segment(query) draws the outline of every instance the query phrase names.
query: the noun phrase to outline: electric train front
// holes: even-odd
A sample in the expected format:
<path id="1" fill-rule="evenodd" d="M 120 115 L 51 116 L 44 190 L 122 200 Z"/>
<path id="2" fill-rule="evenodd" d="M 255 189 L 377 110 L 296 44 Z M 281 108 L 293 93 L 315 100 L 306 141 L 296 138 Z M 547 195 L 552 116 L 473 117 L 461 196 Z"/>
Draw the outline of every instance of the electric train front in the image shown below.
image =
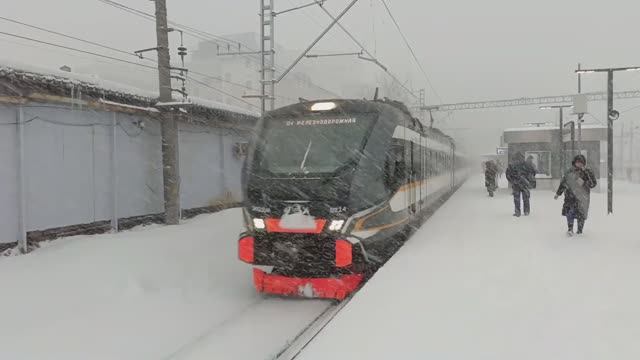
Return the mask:
<path id="1" fill-rule="evenodd" d="M 297 104 L 267 115 L 259 127 L 259 136 L 252 148 L 246 168 L 246 204 L 244 214 L 247 231 L 240 236 L 238 251 L 240 260 L 254 265 L 254 283 L 257 291 L 276 294 L 342 299 L 357 288 L 363 279 L 366 263 L 364 250 L 357 240 L 349 235 L 348 219 L 352 215 L 351 182 L 361 156 L 367 135 L 375 120 L 375 115 L 346 113 L 336 102 L 320 102 L 311 104 Z"/>

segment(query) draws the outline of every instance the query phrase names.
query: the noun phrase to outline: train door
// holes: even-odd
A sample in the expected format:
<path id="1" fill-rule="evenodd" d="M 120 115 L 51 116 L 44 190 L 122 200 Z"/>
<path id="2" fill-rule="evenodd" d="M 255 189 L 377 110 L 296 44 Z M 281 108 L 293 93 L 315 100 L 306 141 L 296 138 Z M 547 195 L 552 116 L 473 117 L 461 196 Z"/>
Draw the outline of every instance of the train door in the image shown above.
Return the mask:
<path id="1" fill-rule="evenodd" d="M 449 156 L 449 166 L 451 177 L 450 184 L 452 190 L 455 186 L 456 182 L 455 173 L 456 168 L 455 159 L 455 147 L 452 145 L 450 149 Z"/>
<path id="2" fill-rule="evenodd" d="M 421 192 L 422 190 L 421 196 L 423 201 L 422 202 L 423 208 L 425 204 L 426 206 L 428 192 L 427 191 L 428 182 L 427 179 L 427 163 L 426 141 L 426 137 L 422 139 L 421 154 L 421 177 L 422 181 Z"/>
<path id="3" fill-rule="evenodd" d="M 416 196 L 417 182 L 416 161 L 415 150 L 416 146 L 413 142 L 409 142 L 409 156 L 407 157 L 408 161 L 409 169 L 409 176 L 407 190 L 407 196 L 409 208 L 411 214 L 416 214 L 416 203 L 417 201 Z"/>
<path id="4" fill-rule="evenodd" d="M 413 153 L 414 158 L 413 160 L 413 164 L 415 176 L 415 212 L 420 212 L 422 208 L 423 191 L 422 162 L 422 137 L 420 137 L 418 143 L 414 144 Z"/>

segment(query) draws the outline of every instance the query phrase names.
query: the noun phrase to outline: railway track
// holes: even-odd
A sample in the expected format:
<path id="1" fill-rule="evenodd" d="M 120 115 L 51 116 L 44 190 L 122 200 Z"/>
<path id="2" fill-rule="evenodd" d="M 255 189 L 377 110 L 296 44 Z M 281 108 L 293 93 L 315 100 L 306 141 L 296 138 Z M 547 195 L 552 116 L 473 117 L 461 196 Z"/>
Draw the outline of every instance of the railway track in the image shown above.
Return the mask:
<path id="1" fill-rule="evenodd" d="M 350 301 L 352 298 L 353 294 L 352 294 L 340 302 L 335 302 L 329 306 L 323 311 L 311 322 L 297 334 L 294 338 L 278 351 L 278 352 L 274 357 L 268 358 L 271 360 L 294 360 L 301 352 L 334 318 Z"/>

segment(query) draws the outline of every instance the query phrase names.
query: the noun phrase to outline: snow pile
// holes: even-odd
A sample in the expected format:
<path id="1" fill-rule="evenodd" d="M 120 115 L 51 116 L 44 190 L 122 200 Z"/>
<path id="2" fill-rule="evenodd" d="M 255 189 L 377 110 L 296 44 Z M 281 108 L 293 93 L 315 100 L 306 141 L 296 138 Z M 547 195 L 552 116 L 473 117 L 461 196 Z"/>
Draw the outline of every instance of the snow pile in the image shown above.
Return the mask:
<path id="1" fill-rule="evenodd" d="M 640 271 L 637 205 L 640 200 L 640 186 L 620 183 L 615 186 L 614 216 L 606 216 L 606 193 L 592 194 L 591 211 L 582 237 L 567 237 L 565 219 L 560 216 L 561 200 L 554 201 L 552 191 L 533 191 L 531 217 L 512 218 L 513 201 L 507 189 L 502 188 L 495 199 L 488 198 L 481 178 L 474 178 L 454 195 L 374 277 L 300 355 L 299 359 L 477 359 L 481 360 L 598 359 L 636 360 L 640 354 L 640 345 L 636 336 L 640 331 L 640 283 L 637 278 Z"/>

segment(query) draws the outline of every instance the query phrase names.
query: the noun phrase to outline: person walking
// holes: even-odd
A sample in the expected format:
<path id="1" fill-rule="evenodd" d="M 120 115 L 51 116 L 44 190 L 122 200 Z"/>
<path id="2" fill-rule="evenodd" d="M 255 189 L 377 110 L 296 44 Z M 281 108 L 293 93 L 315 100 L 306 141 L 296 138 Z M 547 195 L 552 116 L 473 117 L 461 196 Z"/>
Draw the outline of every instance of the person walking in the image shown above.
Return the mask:
<path id="1" fill-rule="evenodd" d="M 497 188 L 497 182 L 496 178 L 497 176 L 498 170 L 497 166 L 494 161 L 487 161 L 485 164 L 485 186 L 488 192 L 490 197 L 494 197 L 494 193 Z"/>
<path id="2" fill-rule="evenodd" d="M 577 234 L 582 234 L 587 217 L 590 203 L 590 192 L 597 184 L 593 171 L 586 166 L 586 158 L 580 154 L 575 156 L 572 162 L 572 166 L 563 177 L 554 197 L 555 200 L 564 193 L 564 201 L 562 209 L 562 215 L 566 216 L 568 227 L 567 236 L 573 236 L 574 223 L 576 219 L 578 224 Z"/>
<path id="3" fill-rule="evenodd" d="M 514 199 L 515 211 L 513 215 L 517 217 L 521 217 L 521 198 L 522 200 L 522 211 L 526 217 L 530 212 L 530 190 L 532 187 L 533 180 L 535 179 L 535 169 L 525 161 L 525 157 L 520 151 L 514 154 L 512 162 L 508 166 L 506 172 L 507 179 L 512 187 Z"/>

